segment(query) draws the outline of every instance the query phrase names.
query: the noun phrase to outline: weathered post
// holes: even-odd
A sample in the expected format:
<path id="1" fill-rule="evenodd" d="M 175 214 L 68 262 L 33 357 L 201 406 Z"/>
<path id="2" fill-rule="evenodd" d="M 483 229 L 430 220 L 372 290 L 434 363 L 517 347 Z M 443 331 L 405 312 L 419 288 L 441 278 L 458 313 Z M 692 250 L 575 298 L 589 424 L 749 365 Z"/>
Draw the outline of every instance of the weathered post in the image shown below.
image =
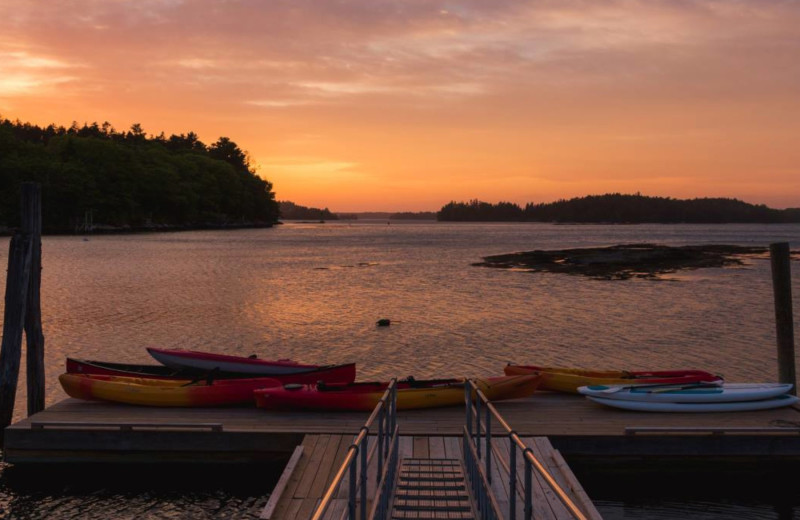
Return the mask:
<path id="1" fill-rule="evenodd" d="M 23 233 L 15 233 L 10 242 L 4 315 L 2 344 L 0 348 L 0 441 L 2 441 L 5 427 L 12 422 L 19 371 L 21 352 L 22 334 L 24 326 L 26 305 L 29 287 L 29 280 L 31 257 L 31 243 L 30 236 Z"/>
<path id="2" fill-rule="evenodd" d="M 791 284 L 790 255 L 789 243 L 784 242 L 770 244 L 770 249 L 777 337 L 779 382 L 784 383 L 789 383 L 794 385 L 792 393 L 797 396 L 794 345 L 793 318 Z"/>
<path id="3" fill-rule="evenodd" d="M 41 318 L 41 300 L 40 296 L 41 280 L 41 189 L 39 184 L 33 183 L 23 183 L 21 197 L 22 221 L 22 232 L 30 235 L 31 245 L 31 255 L 29 285 L 25 316 L 26 356 L 28 411 L 29 416 L 44 409 L 45 397 L 44 340 Z"/>

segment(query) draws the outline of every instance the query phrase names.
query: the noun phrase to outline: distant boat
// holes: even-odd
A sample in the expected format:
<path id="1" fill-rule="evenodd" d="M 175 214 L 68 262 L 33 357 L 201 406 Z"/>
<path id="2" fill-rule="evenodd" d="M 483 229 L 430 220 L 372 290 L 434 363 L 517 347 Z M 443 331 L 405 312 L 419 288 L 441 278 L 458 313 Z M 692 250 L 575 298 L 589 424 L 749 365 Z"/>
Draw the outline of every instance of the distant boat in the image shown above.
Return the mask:
<path id="1" fill-rule="evenodd" d="M 324 367 L 320 365 L 301 364 L 291 360 L 264 360 L 254 357 L 246 357 L 195 351 L 176 349 L 162 349 L 150 347 L 146 349 L 151 356 L 164 365 L 178 370 L 201 371 L 206 372 L 216 369 L 226 372 L 231 372 L 245 374 L 250 374 L 254 376 L 264 376 L 294 374 L 316 370 Z"/>

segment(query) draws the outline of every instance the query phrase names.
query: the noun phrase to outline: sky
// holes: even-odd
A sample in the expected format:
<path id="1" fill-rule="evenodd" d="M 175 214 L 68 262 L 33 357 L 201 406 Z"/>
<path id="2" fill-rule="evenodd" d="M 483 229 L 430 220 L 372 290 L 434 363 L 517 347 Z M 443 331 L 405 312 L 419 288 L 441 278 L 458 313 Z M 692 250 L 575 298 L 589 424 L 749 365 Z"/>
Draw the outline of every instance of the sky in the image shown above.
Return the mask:
<path id="1" fill-rule="evenodd" d="M 800 2 L 792 0 L 582 0 L 468 0 L 456 2 L 413 0 L 0 0 L 0 116 L 43 125 L 109 121 L 120 131 L 137 122 L 150 134 L 196 132 L 206 144 L 226 135 L 248 152 L 259 174 L 273 183 L 277 199 L 340 211 L 434 211 L 452 200 L 543 202 L 584 195 L 617 192 L 686 198 L 723 196 L 776 207 L 800 207 Z"/>

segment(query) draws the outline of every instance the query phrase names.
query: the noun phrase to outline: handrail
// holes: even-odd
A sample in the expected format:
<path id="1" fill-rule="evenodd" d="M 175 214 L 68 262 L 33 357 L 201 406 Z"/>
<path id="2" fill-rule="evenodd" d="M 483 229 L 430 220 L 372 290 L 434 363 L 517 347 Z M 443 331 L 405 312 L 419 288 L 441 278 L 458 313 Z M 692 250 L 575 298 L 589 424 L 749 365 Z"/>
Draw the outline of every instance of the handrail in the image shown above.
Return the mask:
<path id="1" fill-rule="evenodd" d="M 525 513 L 526 519 L 532 518 L 532 501 L 531 468 L 541 475 L 559 499 L 576 520 L 588 520 L 583 513 L 561 487 L 514 430 L 510 426 L 500 414 L 491 402 L 472 380 L 468 380 L 465 386 L 465 399 L 467 415 L 466 428 L 469 436 L 473 436 L 472 424 L 473 414 L 476 419 L 475 437 L 478 448 L 477 455 L 481 458 L 480 446 L 481 428 L 481 401 L 486 409 L 485 414 L 486 418 L 484 427 L 485 435 L 485 460 L 486 472 L 489 476 L 489 482 L 491 482 L 491 416 L 495 418 L 505 430 L 509 439 L 522 451 L 525 463 Z M 516 451 L 512 445 L 510 451 L 512 467 L 509 471 L 510 482 L 509 491 L 509 513 L 512 520 L 516 517 Z M 472 404 L 474 392 L 476 398 L 474 407 Z"/>
<path id="2" fill-rule="evenodd" d="M 366 490 L 367 468 L 376 450 L 378 454 L 378 479 L 380 480 L 384 464 L 389 462 L 390 441 L 397 442 L 393 437 L 397 437 L 396 405 L 397 387 L 397 379 L 393 378 L 376 406 L 362 427 L 349 448 L 341 465 L 315 510 L 311 520 L 321 520 L 327 511 L 347 472 L 350 471 L 349 494 L 347 517 L 351 520 L 356 520 L 356 509 L 355 500 L 357 490 L 361 489 L 360 520 L 366 520 Z M 379 430 L 375 446 L 370 450 L 368 444 L 368 438 L 371 426 L 377 417 Z M 357 484 L 357 457 L 361 452 L 360 470 Z"/>
<path id="3" fill-rule="evenodd" d="M 369 516 L 370 520 L 385 520 L 390 512 L 388 508 L 396 480 L 399 460 L 399 426 L 395 425 L 392 437 L 390 443 L 390 448 L 386 458 L 386 463 L 381 473 L 377 489 L 377 497 L 373 501 L 372 510 Z"/>
<path id="4" fill-rule="evenodd" d="M 499 504 L 491 488 L 491 475 L 488 470 L 480 465 L 479 443 L 475 443 L 466 425 L 463 428 L 463 437 L 462 444 L 464 464 L 473 493 L 475 504 L 480 515 L 481 520 L 497 520 L 502 518 Z"/>

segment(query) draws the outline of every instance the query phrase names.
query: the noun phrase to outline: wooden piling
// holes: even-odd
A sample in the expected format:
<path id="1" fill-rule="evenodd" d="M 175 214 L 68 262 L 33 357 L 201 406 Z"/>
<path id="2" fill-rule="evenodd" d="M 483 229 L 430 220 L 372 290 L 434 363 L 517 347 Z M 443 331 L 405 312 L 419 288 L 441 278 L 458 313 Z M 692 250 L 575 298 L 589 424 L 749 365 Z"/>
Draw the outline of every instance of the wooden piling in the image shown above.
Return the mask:
<path id="1" fill-rule="evenodd" d="M 0 441 L 2 441 L 5 427 L 11 424 L 13 413 L 18 379 L 21 353 L 22 334 L 25 324 L 25 314 L 29 288 L 29 279 L 31 259 L 31 236 L 24 233 L 18 232 L 13 235 L 10 243 L 5 301 L 2 345 L 0 349 Z"/>
<path id="2" fill-rule="evenodd" d="M 788 241 L 770 244 L 770 250 L 773 286 L 777 341 L 779 382 L 784 383 L 789 383 L 794 385 L 792 393 L 797 396 L 794 344 L 793 319 L 790 260 L 790 250 Z"/>
<path id="3" fill-rule="evenodd" d="M 44 338 L 42 327 L 40 290 L 41 286 L 41 189 L 39 184 L 31 183 L 23 183 L 21 197 L 22 221 L 22 232 L 30 235 L 31 245 L 31 255 L 28 297 L 27 297 L 25 317 L 27 387 L 27 407 L 29 416 L 44 409 L 45 399 Z"/>

